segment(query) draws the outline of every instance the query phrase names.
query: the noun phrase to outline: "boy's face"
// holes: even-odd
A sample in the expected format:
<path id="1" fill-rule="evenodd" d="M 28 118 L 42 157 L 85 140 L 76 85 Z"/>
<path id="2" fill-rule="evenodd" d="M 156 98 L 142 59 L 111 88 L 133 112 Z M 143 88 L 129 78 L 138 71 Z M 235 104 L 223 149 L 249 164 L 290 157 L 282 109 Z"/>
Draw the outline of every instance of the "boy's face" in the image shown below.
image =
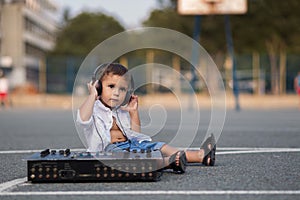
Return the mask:
<path id="1" fill-rule="evenodd" d="M 117 75 L 111 74 L 107 74 L 109 75 L 104 76 L 102 80 L 102 90 L 101 99 L 103 103 L 111 108 L 117 107 L 118 106 L 122 104 L 126 96 L 126 94 L 128 90 L 128 83 L 125 79 L 124 77 Z"/>

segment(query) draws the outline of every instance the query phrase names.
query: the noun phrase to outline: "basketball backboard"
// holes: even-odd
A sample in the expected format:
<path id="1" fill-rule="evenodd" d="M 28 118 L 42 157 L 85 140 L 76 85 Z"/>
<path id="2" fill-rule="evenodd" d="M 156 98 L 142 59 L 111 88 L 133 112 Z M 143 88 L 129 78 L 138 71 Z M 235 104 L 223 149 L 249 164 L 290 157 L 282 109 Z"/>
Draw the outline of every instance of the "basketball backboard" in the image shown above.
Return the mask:
<path id="1" fill-rule="evenodd" d="M 247 0 L 178 0 L 178 10 L 179 14 L 188 15 L 202 15 L 221 14 L 243 14 L 247 12 Z"/>

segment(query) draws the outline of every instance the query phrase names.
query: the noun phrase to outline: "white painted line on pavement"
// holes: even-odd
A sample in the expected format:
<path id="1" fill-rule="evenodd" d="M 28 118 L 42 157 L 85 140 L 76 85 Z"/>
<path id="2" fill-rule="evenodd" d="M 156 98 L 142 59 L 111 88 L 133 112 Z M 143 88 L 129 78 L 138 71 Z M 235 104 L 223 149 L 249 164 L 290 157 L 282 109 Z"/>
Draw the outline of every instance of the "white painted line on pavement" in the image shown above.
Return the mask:
<path id="1" fill-rule="evenodd" d="M 40 152 L 46 149 L 42 149 L 40 150 L 4 150 L 0 151 L 0 154 L 18 154 L 29 153 L 33 153 Z M 70 149 L 73 151 L 85 151 L 85 149 Z"/>
<path id="2" fill-rule="evenodd" d="M 38 195 L 45 196 L 72 195 L 112 195 L 116 196 L 121 195 L 296 195 L 300 194 L 300 190 L 286 190 L 288 191 L 280 190 L 225 190 L 202 190 L 198 191 L 194 190 L 179 190 L 181 191 L 175 190 L 176 191 L 164 190 L 153 191 L 145 190 L 136 190 L 132 191 L 50 191 L 40 192 L 42 191 L 36 192 L 4 192 L 0 193 L 0 196 L 27 196 Z"/>
<path id="3" fill-rule="evenodd" d="M 237 154 L 244 154 L 261 153 L 276 153 L 293 152 L 300 152 L 300 148 L 279 148 L 277 149 L 261 149 L 241 151 L 228 151 L 220 152 L 216 152 L 217 155 L 226 155 L 230 154 L 228 155 Z"/>
<path id="4" fill-rule="evenodd" d="M 0 194 L 4 191 L 12 187 L 25 182 L 26 180 L 27 182 L 27 177 L 22 178 L 16 179 L 15 179 L 11 181 L 5 182 L 0 184 Z"/>
<path id="5" fill-rule="evenodd" d="M 170 190 L 146 191 L 142 190 L 130 191 L 46 191 L 40 192 L 42 191 L 35 192 L 31 191 L 27 192 L 14 192 L 6 191 L 18 185 L 23 183 L 23 184 L 27 181 L 27 177 L 23 177 L 25 178 L 21 178 L 6 182 L 0 184 L 0 196 L 33 196 L 31 195 L 49 196 L 64 195 L 62 196 L 71 195 L 128 195 L 300 195 L 300 190 L 242 190 L 202 190 L 198 191 L 194 190 L 185 190 L 177 191 L 179 190 L 174 191 Z"/>
<path id="6" fill-rule="evenodd" d="M 267 148 L 247 147 L 217 147 L 217 151 L 229 151 L 227 152 L 218 152 L 216 153 L 220 155 L 225 154 L 238 154 L 239 152 L 244 153 L 253 153 L 258 152 L 256 153 L 265 152 L 296 152 L 300 151 L 300 148 Z M 33 153 L 40 152 L 45 149 L 42 149 L 38 150 L 4 150 L 0 151 L 0 154 L 16 154 Z M 70 147 L 71 151 L 84 151 L 87 149 L 71 148 Z M 183 149 L 193 150 L 197 150 L 200 148 L 196 148 L 194 147 L 192 148 L 180 148 Z"/>

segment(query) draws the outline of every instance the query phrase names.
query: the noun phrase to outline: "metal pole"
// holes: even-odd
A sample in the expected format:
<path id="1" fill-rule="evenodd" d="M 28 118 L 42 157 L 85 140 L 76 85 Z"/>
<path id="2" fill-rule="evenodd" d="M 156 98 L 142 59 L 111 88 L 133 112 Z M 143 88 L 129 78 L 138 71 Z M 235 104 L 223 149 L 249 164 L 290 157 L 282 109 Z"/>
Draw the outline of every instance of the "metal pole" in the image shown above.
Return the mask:
<path id="1" fill-rule="evenodd" d="M 194 43 L 193 42 L 192 49 L 192 55 L 191 72 L 191 78 L 190 83 L 191 87 L 189 101 L 189 110 L 193 110 L 194 105 L 193 104 L 193 95 L 195 91 L 196 85 L 196 79 L 195 67 L 198 67 L 193 65 L 195 65 L 199 63 L 199 49 L 198 49 L 196 44 Z M 193 39 L 198 42 L 199 42 L 200 36 L 201 18 L 201 16 L 199 15 L 195 15 L 194 24 L 194 28 Z"/>
<path id="2" fill-rule="evenodd" d="M 199 64 L 199 52 L 196 44 L 193 43 L 192 48 L 192 63 L 190 67 L 191 74 L 191 78 L 190 82 L 191 88 L 189 100 L 190 101 L 188 105 L 189 105 L 189 110 L 193 110 L 193 102 L 192 97 L 195 90 L 196 77 L 195 68 L 194 64 L 195 65 Z M 198 42 L 199 42 L 200 37 L 200 33 L 201 29 L 200 30 L 201 24 L 201 17 L 200 15 L 196 15 L 194 21 L 194 26 L 193 39 Z"/>
<path id="3" fill-rule="evenodd" d="M 67 93 L 72 93 L 73 88 L 74 72 L 74 58 L 72 57 L 68 57 L 67 60 L 66 78 L 67 80 L 66 79 L 67 85 Z"/>
<path id="4" fill-rule="evenodd" d="M 240 110 L 239 97 L 239 91 L 238 82 L 236 74 L 236 62 L 234 54 L 233 42 L 232 38 L 230 20 L 229 15 L 225 15 L 225 25 L 226 39 L 228 51 L 230 56 L 232 60 L 232 70 L 233 88 L 233 92 L 235 99 L 235 110 L 238 111 Z"/>
<path id="5" fill-rule="evenodd" d="M 193 39 L 198 42 L 199 42 L 200 38 L 201 28 L 201 17 L 200 15 L 196 15 L 195 17 L 194 26 Z M 199 52 L 196 45 L 193 44 L 192 51 L 192 61 L 194 64 L 198 64 L 199 62 Z M 195 69 L 195 65 L 194 67 L 192 63 L 190 70 L 191 70 L 191 78 L 190 83 L 193 90 L 194 92 L 195 90 L 196 76 Z"/>

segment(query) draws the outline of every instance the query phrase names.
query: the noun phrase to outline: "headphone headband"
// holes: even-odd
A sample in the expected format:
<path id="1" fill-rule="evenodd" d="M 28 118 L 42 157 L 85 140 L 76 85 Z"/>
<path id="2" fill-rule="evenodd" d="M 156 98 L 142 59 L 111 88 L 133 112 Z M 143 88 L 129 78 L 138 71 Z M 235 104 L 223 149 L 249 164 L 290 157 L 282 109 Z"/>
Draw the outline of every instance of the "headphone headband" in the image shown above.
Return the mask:
<path id="1" fill-rule="evenodd" d="M 103 72 L 104 73 L 106 69 L 111 63 L 105 63 L 100 65 L 95 69 L 95 70 L 92 77 L 93 82 L 99 79 L 103 76 Z M 97 74 L 101 74 L 102 75 L 98 77 L 100 78 L 97 78 Z"/>

